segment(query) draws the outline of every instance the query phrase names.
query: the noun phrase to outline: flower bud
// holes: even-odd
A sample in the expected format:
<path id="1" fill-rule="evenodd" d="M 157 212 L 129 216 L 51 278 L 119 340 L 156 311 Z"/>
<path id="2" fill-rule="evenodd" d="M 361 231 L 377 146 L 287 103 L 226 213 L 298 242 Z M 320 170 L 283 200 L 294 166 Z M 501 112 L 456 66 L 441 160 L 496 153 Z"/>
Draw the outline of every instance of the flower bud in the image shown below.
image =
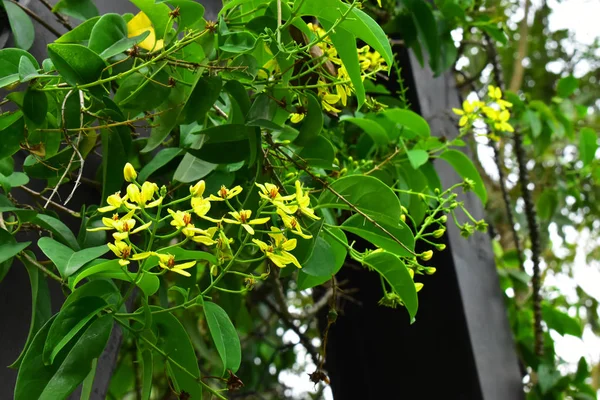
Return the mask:
<path id="1" fill-rule="evenodd" d="M 446 245 L 444 244 L 437 244 L 436 246 L 437 250 L 442 251 L 446 249 Z"/>
<path id="2" fill-rule="evenodd" d="M 447 217 L 446 215 L 442 215 L 444 216 L 440 217 L 439 221 L 442 223 L 446 223 L 447 221 Z"/>
<path id="3" fill-rule="evenodd" d="M 419 282 L 416 282 L 415 285 L 416 292 L 418 292 L 423 288 L 424 284 Z"/>
<path id="4" fill-rule="evenodd" d="M 124 168 L 124 172 L 123 170 L 125 180 L 128 182 L 134 182 L 137 177 L 137 173 L 132 165 L 133 164 L 127 163 Z"/>
<path id="5" fill-rule="evenodd" d="M 423 261 L 427 261 L 431 259 L 433 255 L 433 251 L 432 250 L 428 250 L 422 253 L 421 253 L 420 257 Z"/>
<path id="6" fill-rule="evenodd" d="M 425 267 L 424 270 L 427 275 L 432 275 L 436 272 L 436 268 L 434 267 Z"/>
<path id="7" fill-rule="evenodd" d="M 406 223 L 406 215 L 404 214 L 403 213 L 400 217 L 401 221 L 405 223 Z"/>
<path id="8" fill-rule="evenodd" d="M 435 230 L 432 235 L 435 238 L 440 238 L 444 235 L 445 231 L 445 228 L 442 228 Z"/>
<path id="9" fill-rule="evenodd" d="M 203 180 L 199 180 L 195 185 L 191 186 L 190 187 L 190 194 L 195 197 L 197 197 L 202 196 L 205 190 L 205 181 Z"/>

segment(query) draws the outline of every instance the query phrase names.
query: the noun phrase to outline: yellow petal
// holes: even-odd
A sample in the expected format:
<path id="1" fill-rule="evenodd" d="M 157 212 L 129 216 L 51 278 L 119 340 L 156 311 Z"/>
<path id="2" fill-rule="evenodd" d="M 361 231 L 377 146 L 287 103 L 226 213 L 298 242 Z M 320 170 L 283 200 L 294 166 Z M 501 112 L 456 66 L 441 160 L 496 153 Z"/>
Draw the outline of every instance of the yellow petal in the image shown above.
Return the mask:
<path id="1" fill-rule="evenodd" d="M 162 49 L 163 45 L 163 40 L 156 40 L 156 36 L 154 28 L 149 18 L 144 12 L 140 12 L 127 23 L 128 37 L 132 37 L 140 35 L 147 31 L 151 32 L 143 41 L 138 44 L 139 47 L 149 51 Z"/>

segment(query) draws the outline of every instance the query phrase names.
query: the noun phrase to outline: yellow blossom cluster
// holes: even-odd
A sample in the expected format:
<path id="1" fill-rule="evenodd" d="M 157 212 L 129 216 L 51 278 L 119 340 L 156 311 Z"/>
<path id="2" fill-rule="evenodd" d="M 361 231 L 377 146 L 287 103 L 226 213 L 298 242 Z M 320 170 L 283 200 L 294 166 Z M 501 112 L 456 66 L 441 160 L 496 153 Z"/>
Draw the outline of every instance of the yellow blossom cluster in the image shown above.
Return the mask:
<path id="1" fill-rule="evenodd" d="M 488 125 L 492 127 L 495 132 L 514 132 L 514 129 L 509 122 L 510 118 L 510 109 L 513 104 L 503 99 L 503 95 L 500 88 L 490 85 L 488 88 L 488 102 L 478 101 L 470 101 L 466 100 L 463 102 L 462 109 L 453 108 L 453 112 L 460 116 L 459 127 L 469 127 L 478 119 L 483 118 Z"/>
<path id="2" fill-rule="evenodd" d="M 177 264 L 174 255 L 160 249 L 154 250 L 152 241 L 161 222 L 168 221 L 168 225 L 176 229 L 160 238 L 174 238 L 182 234 L 182 240 L 177 246 L 191 241 L 208 247 L 212 245 L 219 264 L 234 257 L 231 247 L 235 240 L 227 236 L 228 226 L 241 225 L 248 239 L 259 233 L 265 233 L 269 239 L 268 243 L 253 237 L 252 242 L 262 252 L 263 256 L 279 267 L 291 264 L 301 268 L 300 264 L 291 251 L 297 247 L 297 238 L 286 238 L 289 233 L 296 235 L 303 239 L 309 239 L 313 236 L 303 228 L 301 220 L 302 216 L 315 220 L 320 219 L 310 206 L 310 196 L 299 181 L 295 181 L 295 193 L 288 195 L 281 195 L 279 187 L 270 183 L 256 183 L 261 200 L 254 218 L 252 209 L 235 209 L 231 201 L 243 191 L 241 185 L 230 188 L 223 186 L 216 193 L 205 196 L 206 183 L 202 180 L 189 187 L 189 196 L 163 204 L 166 188 L 159 189 L 156 184 L 148 181 L 141 183 L 137 182 L 137 173 L 129 162 L 124 169 L 124 178 L 129 183 L 123 196 L 120 191 L 107 197 L 108 205 L 97 209 L 102 213 L 114 212 L 112 217 L 102 217 L 103 226 L 91 228 L 87 231 L 115 231 L 112 235 L 115 242 L 107 244 L 122 266 L 126 266 L 132 261 L 140 261 L 152 256 L 157 257 L 160 268 L 186 276 L 191 276 L 186 270 L 195 265 L 196 261 Z M 132 243 L 130 235 L 150 230 L 150 240 L 144 251 Z M 231 211 L 217 219 L 208 215 L 212 204 L 224 202 Z M 275 222 L 278 216 L 281 227 L 271 226 L 267 229 L 256 231 L 255 227 Z M 204 229 L 195 226 L 193 218 L 199 219 L 214 225 Z M 186 204 L 182 210 L 175 210 L 169 207 L 176 204 Z M 160 213 L 163 206 L 167 209 L 168 216 L 161 218 Z M 155 213 L 150 211 L 156 209 Z"/>
<path id="3" fill-rule="evenodd" d="M 327 33 L 324 29 L 317 24 L 307 23 L 308 27 L 316 36 L 320 41 L 316 44 L 321 50 L 325 59 L 335 65 L 336 72 L 336 76 L 325 74 L 319 78 L 317 91 L 323 108 L 326 112 L 335 113 L 341 112 L 340 107 L 345 107 L 347 104 L 348 97 L 352 95 L 354 89 L 350 81 L 350 77 Z M 368 44 L 356 50 L 357 52 L 363 80 L 367 77 L 378 71 L 387 71 L 387 66 L 383 58 L 377 51 L 372 51 Z M 297 112 L 290 115 L 290 119 L 292 123 L 299 123 L 304 117 L 304 113 Z"/>

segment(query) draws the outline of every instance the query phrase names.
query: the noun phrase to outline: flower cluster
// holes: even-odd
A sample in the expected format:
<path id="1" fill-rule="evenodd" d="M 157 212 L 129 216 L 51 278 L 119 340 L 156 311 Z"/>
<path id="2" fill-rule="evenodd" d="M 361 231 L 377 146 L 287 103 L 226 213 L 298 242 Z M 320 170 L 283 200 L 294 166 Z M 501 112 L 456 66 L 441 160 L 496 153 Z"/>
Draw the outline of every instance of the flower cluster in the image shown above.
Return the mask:
<path id="1" fill-rule="evenodd" d="M 459 126 L 470 128 L 476 119 L 483 118 L 488 125 L 496 132 L 514 132 L 514 129 L 509 122 L 510 118 L 510 109 L 513 104 L 503 99 L 503 95 L 500 88 L 490 85 L 488 88 L 488 102 L 479 101 L 479 100 L 472 101 L 464 100 L 462 109 L 453 108 L 453 112 L 460 116 Z"/>
<path id="2" fill-rule="evenodd" d="M 189 196 L 163 204 L 167 187 L 160 188 L 153 182 L 138 183 L 136 170 L 128 163 L 124 169 L 124 178 L 129 183 L 123 195 L 120 191 L 107 197 L 107 205 L 97 210 L 102 213 L 113 213 L 112 217 L 102 217 L 102 226 L 87 229 L 91 231 L 114 231 L 112 235 L 114 242 L 107 244 L 123 266 L 127 266 L 132 261 L 140 261 L 152 256 L 157 257 L 159 268 L 186 276 L 191 276 L 186 270 L 195 265 L 196 261 L 176 264 L 175 256 L 165 248 L 154 249 L 154 241 L 158 239 L 175 239 L 180 236 L 181 241 L 169 248 L 177 247 L 190 242 L 213 249 L 219 265 L 235 259 L 238 253 L 231 250 L 235 240 L 227 235 L 231 228 L 238 225 L 247 236 L 238 246 L 238 250 L 247 245 L 255 246 L 262 254 L 261 259 L 269 259 L 275 266 L 282 267 L 292 264 L 301 269 L 300 263 L 291 252 L 297 247 L 297 239 L 287 237 L 290 233 L 304 239 L 309 239 L 313 237 L 302 225 L 303 216 L 316 221 L 320 219 L 310 205 L 310 196 L 299 181 L 295 181 L 295 194 L 281 195 L 279 187 L 270 183 L 256 183 L 261 201 L 255 211 L 242 207 L 234 208 L 233 203 L 241 204 L 236 198 L 243 190 L 241 186 L 229 188 L 222 186 L 216 193 L 205 196 L 206 183 L 202 180 L 189 187 Z M 143 250 L 134 244 L 131 235 L 149 230 L 150 237 Z M 211 207 L 217 203 L 225 205 L 231 210 L 217 217 L 208 215 L 211 210 L 222 210 L 222 207 Z M 167 235 L 156 236 L 157 229 L 167 227 Z M 255 237 L 263 234 L 268 239 L 268 243 Z M 162 207 L 167 209 L 168 215 L 161 218 Z M 170 208 L 179 203 L 183 209 Z M 251 238 L 251 243 L 245 244 Z"/>

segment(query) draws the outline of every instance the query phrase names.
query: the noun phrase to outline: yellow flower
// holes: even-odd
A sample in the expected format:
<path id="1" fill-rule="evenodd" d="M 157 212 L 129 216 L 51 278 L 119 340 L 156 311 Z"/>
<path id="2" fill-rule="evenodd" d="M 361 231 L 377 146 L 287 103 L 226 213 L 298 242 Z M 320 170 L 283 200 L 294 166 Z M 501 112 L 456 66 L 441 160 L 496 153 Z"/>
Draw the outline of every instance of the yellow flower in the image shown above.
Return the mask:
<path id="1" fill-rule="evenodd" d="M 334 107 L 340 100 L 339 94 L 333 94 L 329 92 L 327 88 L 323 87 L 318 87 L 318 93 L 321 100 L 322 106 L 325 111 L 330 112 L 337 113 L 342 111 Z M 319 84 L 327 84 L 323 81 L 319 81 Z"/>
<path id="2" fill-rule="evenodd" d="M 162 203 L 163 198 L 159 197 L 157 200 L 151 201 L 155 193 L 159 190 L 158 186 L 154 183 L 148 182 L 144 182 L 140 191 L 140 188 L 134 184 L 128 185 L 127 190 L 127 196 L 129 200 L 137 204 L 137 206 L 128 202 L 125 202 L 126 207 L 130 209 L 149 208 L 155 207 Z M 152 201 L 149 203 L 147 202 Z"/>
<path id="3" fill-rule="evenodd" d="M 218 242 L 213 239 L 215 233 L 217 232 L 218 228 L 212 227 L 206 230 L 201 230 L 196 228 L 195 234 L 192 238 L 193 241 L 209 246 Z"/>
<path id="4" fill-rule="evenodd" d="M 128 38 L 140 35 L 147 31 L 151 33 L 142 41 L 137 45 L 142 48 L 149 51 L 162 49 L 164 44 L 163 39 L 156 41 L 156 33 L 151 21 L 144 12 L 140 12 L 127 23 Z"/>
<path id="5" fill-rule="evenodd" d="M 461 127 L 465 126 L 471 121 L 477 117 L 477 113 L 476 110 L 481 106 L 481 102 L 477 101 L 470 102 L 466 99 L 463 103 L 463 108 L 461 109 L 454 108 L 452 109 L 454 113 L 461 116 L 459 122 L 459 126 Z"/>
<path id="6" fill-rule="evenodd" d="M 296 248 L 297 240 L 293 239 L 288 240 L 281 232 L 278 228 L 272 227 L 269 236 L 272 238 L 271 245 L 257 239 L 253 239 L 253 241 L 266 256 L 278 267 L 282 268 L 289 264 L 293 264 L 299 268 L 302 268 L 296 257 L 288 252 Z"/>
<path id="7" fill-rule="evenodd" d="M 168 212 L 172 217 L 173 218 L 170 224 L 178 228 L 184 228 L 190 224 L 191 224 L 191 216 L 189 213 L 181 211 L 174 211 L 168 208 Z"/>
<path id="8" fill-rule="evenodd" d="M 514 132 L 514 129 L 511 124 L 507 123 L 510 118 L 510 114 L 508 110 L 502 110 L 502 111 L 498 113 L 496 120 L 494 124 L 494 128 L 499 131 L 512 132 Z"/>
<path id="9" fill-rule="evenodd" d="M 299 210 L 305 215 L 313 219 L 317 220 L 321 219 L 315 215 L 314 210 L 310 208 L 310 197 L 308 193 L 303 192 L 301 183 L 298 179 L 295 183 L 296 191 L 296 200 Z"/>
<path id="10" fill-rule="evenodd" d="M 108 196 L 107 200 L 108 206 L 98 208 L 99 212 L 103 213 L 116 210 L 120 208 L 124 203 L 127 199 L 127 196 L 121 199 L 120 192 L 116 192 L 115 194 Z"/>
<path id="11" fill-rule="evenodd" d="M 194 197 L 201 197 L 203 194 L 205 190 L 205 181 L 203 180 L 199 180 L 195 185 L 191 186 L 190 187 L 190 194 Z"/>
<path id="12" fill-rule="evenodd" d="M 193 267 L 196 263 L 196 261 L 192 261 L 180 264 L 175 265 L 175 257 L 170 254 L 164 254 L 154 253 L 159 259 L 159 265 L 160 267 L 187 277 L 191 277 L 191 274 L 184 270 Z"/>
<path id="13" fill-rule="evenodd" d="M 282 210 L 278 208 L 277 213 L 281 218 L 286 228 L 290 229 L 293 233 L 298 235 L 303 238 L 308 239 L 312 238 L 312 235 L 304 233 L 300 224 L 296 217 L 287 214 Z"/>
<path id="14" fill-rule="evenodd" d="M 120 259 L 119 264 L 123 266 L 130 264 L 130 260 L 140 260 L 149 257 L 152 253 L 148 252 L 142 253 L 137 254 L 130 257 L 132 250 L 131 246 L 124 242 L 117 239 L 114 244 L 110 243 L 107 244 L 110 250 Z"/>
<path id="15" fill-rule="evenodd" d="M 137 177 L 137 173 L 131 163 L 126 163 L 123 174 L 124 174 L 124 177 L 127 182 L 134 182 Z"/>
<path id="16" fill-rule="evenodd" d="M 290 121 L 294 124 L 296 124 L 300 122 L 304 119 L 305 115 L 304 113 L 291 113 L 289 117 Z"/>
<path id="17" fill-rule="evenodd" d="M 207 214 L 211 207 L 211 204 L 209 200 L 204 198 L 200 196 L 196 197 L 192 197 L 191 202 L 191 206 L 193 210 L 198 216 L 203 217 Z"/>
<path id="18" fill-rule="evenodd" d="M 226 188 L 224 185 L 220 187 L 222 188 L 217 192 L 218 196 L 212 195 L 209 196 L 209 200 L 216 201 L 223 201 L 227 199 L 230 199 L 236 196 L 240 193 L 242 192 L 242 187 L 238 185 L 231 189 Z"/>
<path id="19" fill-rule="evenodd" d="M 238 212 L 228 212 L 234 219 L 223 218 L 223 221 L 232 224 L 241 224 L 248 233 L 252 235 L 254 234 L 254 229 L 249 225 L 256 225 L 263 224 L 269 221 L 271 217 L 258 218 L 251 220 L 252 210 L 241 210 Z"/>
<path id="20" fill-rule="evenodd" d="M 265 200 L 270 202 L 277 207 L 283 210 L 289 214 L 293 214 L 297 210 L 297 206 L 293 205 L 286 205 L 284 201 L 294 200 L 295 195 L 282 196 L 279 191 L 279 187 L 273 184 L 269 183 L 265 183 L 264 185 L 259 183 L 255 183 L 258 188 L 260 189 L 259 196 Z"/>
<path id="21" fill-rule="evenodd" d="M 95 228 L 87 229 L 87 231 L 92 232 L 104 230 L 117 230 L 117 232 L 113 234 L 113 237 L 118 240 L 123 240 L 128 237 L 129 233 L 134 234 L 146 229 L 151 226 L 151 221 L 135 229 L 133 229 L 136 224 L 136 220 L 132 218 L 134 211 L 132 210 L 121 218 L 120 219 L 118 214 L 114 214 L 112 218 L 103 217 L 102 220 L 104 226 Z"/>
<path id="22" fill-rule="evenodd" d="M 502 99 L 502 92 L 500 88 L 489 84 L 488 89 L 488 96 L 504 110 L 504 109 L 509 108 L 513 106 L 513 104 L 507 101 Z"/>

